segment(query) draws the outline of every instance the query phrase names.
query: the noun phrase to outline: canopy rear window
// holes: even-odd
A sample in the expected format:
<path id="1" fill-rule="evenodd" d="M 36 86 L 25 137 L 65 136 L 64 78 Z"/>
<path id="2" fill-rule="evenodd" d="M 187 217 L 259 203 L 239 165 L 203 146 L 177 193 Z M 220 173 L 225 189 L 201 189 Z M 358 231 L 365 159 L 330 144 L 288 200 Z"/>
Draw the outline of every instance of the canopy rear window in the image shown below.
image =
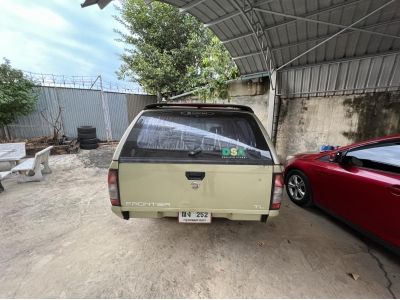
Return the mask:
<path id="1" fill-rule="evenodd" d="M 202 110 L 175 109 L 171 110 L 150 111 L 144 112 L 133 127 L 121 152 L 121 159 L 133 161 L 187 162 L 192 163 L 201 162 L 239 164 L 272 164 L 271 154 L 265 139 L 256 121 L 252 115 L 242 112 Z"/>

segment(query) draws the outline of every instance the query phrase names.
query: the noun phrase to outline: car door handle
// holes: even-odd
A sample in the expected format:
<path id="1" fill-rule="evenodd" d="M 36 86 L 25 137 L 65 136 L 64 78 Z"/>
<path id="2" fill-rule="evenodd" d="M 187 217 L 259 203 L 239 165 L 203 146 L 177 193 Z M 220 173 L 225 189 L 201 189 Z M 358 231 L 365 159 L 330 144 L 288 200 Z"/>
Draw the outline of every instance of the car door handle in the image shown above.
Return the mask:
<path id="1" fill-rule="evenodd" d="M 203 180 L 205 176 L 205 172 L 194 172 L 188 171 L 184 174 L 186 174 L 186 178 L 189 180 L 199 180 L 199 181 Z"/>
<path id="2" fill-rule="evenodd" d="M 400 197 L 400 186 L 393 186 L 389 187 L 390 192 L 394 195 Z"/>

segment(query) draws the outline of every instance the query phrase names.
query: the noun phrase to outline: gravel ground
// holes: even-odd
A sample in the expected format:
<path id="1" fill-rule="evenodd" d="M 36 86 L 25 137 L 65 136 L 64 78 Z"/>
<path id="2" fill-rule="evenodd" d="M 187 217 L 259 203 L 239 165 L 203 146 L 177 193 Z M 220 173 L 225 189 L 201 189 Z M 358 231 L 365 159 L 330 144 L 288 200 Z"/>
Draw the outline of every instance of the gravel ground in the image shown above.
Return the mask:
<path id="1" fill-rule="evenodd" d="M 14 178 L 3 181 L 7 192 L 0 194 L 0 298 L 134 298 L 138 297 L 153 298 L 255 297 L 380 298 L 400 297 L 400 259 L 384 249 L 360 236 L 318 210 L 303 210 L 285 199 L 279 217 L 270 219 L 266 224 L 258 222 L 237 222 L 226 220 L 214 219 L 212 224 L 180 224 L 174 219 L 137 219 L 126 221 L 117 218 L 110 212 L 106 182 L 107 169 L 112 155 L 113 147 L 106 146 L 97 150 L 83 151 L 76 155 L 63 155 L 51 157 L 52 174 L 48 175 L 43 182 L 18 184 Z M 359 274 L 359 278 L 355 281 L 348 273 Z"/>
<path id="2" fill-rule="evenodd" d="M 80 151 L 77 156 L 83 163 L 85 167 L 108 168 L 112 159 L 114 151 L 115 151 L 116 147 L 116 145 L 103 145 L 94 151 L 88 150 L 80 150 Z"/>

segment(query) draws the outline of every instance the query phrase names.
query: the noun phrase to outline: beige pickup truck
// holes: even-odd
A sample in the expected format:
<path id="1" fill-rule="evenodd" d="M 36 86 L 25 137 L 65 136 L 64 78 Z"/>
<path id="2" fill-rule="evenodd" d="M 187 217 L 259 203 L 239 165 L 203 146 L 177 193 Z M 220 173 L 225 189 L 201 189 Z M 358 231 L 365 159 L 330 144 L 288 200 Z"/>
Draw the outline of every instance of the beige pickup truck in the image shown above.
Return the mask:
<path id="1" fill-rule="evenodd" d="M 238 105 L 194 104 L 164 104 L 160 103 L 146 106 L 133 121 L 123 136 L 115 152 L 109 171 L 108 179 L 110 198 L 113 212 L 124 219 L 174 217 L 183 223 L 210 223 L 213 218 L 227 218 L 233 220 L 254 220 L 266 222 L 268 216 L 278 216 L 283 190 L 282 169 L 271 141 L 260 122 L 249 107 Z"/>

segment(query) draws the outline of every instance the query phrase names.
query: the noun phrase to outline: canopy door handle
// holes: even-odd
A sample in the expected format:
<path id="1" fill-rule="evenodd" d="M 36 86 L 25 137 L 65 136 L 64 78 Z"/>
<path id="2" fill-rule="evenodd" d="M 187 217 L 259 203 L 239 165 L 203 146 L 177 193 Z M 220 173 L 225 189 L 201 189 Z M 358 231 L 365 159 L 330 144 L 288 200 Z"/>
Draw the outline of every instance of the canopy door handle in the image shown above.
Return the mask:
<path id="1" fill-rule="evenodd" d="M 199 181 L 203 180 L 205 176 L 205 172 L 197 172 L 187 171 L 185 174 L 187 179 L 190 180 L 199 180 Z"/>

